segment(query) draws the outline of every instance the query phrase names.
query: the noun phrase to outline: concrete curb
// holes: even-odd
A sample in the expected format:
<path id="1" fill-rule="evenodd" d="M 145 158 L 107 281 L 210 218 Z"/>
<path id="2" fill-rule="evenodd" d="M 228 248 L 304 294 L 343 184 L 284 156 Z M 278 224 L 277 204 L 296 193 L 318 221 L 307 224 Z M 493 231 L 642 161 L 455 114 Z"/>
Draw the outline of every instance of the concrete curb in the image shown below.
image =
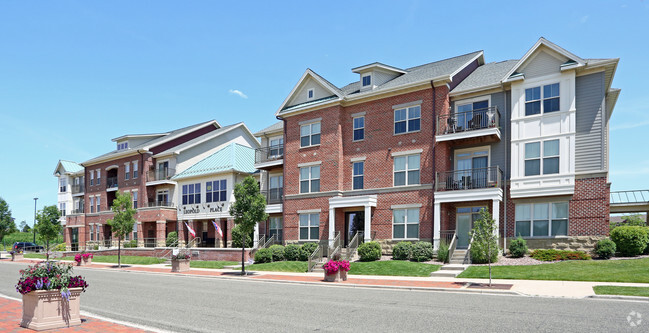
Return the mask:
<path id="1" fill-rule="evenodd" d="M 619 300 L 628 300 L 649 302 L 649 297 L 637 296 L 612 295 L 592 295 L 590 296 L 585 297 L 588 298 L 592 299 Z"/>

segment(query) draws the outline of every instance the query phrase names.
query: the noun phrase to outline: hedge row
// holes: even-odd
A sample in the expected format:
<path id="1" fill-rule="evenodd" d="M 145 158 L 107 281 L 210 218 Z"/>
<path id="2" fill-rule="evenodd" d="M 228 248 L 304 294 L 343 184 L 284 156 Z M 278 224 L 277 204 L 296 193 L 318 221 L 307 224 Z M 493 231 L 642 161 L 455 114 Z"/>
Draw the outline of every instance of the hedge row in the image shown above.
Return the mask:
<path id="1" fill-rule="evenodd" d="M 305 243 L 301 245 L 295 244 L 291 244 L 284 246 L 276 244 L 269 247 L 257 250 L 254 257 L 255 263 L 265 263 L 279 261 L 307 261 L 310 255 L 314 252 L 318 245 L 317 243 Z"/>

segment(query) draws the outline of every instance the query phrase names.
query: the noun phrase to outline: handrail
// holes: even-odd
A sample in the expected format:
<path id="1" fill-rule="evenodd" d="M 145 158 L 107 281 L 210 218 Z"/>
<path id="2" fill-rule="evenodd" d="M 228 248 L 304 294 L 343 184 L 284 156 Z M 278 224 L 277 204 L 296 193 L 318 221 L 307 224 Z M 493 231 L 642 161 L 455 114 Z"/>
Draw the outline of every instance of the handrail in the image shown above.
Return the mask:
<path id="1" fill-rule="evenodd" d="M 272 188 L 260 191 L 261 194 L 265 197 L 267 204 L 275 204 L 282 203 L 283 201 L 283 187 L 278 187 L 280 188 Z"/>
<path id="2" fill-rule="evenodd" d="M 308 267 L 307 272 L 312 272 L 316 265 L 321 261 L 324 256 L 323 255 L 323 250 L 324 248 L 320 245 L 318 245 L 314 252 L 309 256 L 308 261 Z"/>
<path id="3" fill-rule="evenodd" d="M 174 249 L 178 248 L 179 240 L 180 239 L 175 239 L 177 240 L 168 246 L 165 247 L 169 248 L 167 250 L 162 252 L 162 254 L 157 257 L 160 259 L 166 259 L 166 256 L 172 253 Z"/>
<path id="4" fill-rule="evenodd" d="M 274 234 L 264 243 L 263 248 L 267 248 L 275 243 L 276 238 L 276 234 Z"/>
<path id="5" fill-rule="evenodd" d="M 361 231 L 357 231 L 348 244 L 347 252 L 345 257 L 344 259 L 348 261 L 350 261 L 353 256 L 356 252 L 365 233 Z"/>
<path id="6" fill-rule="evenodd" d="M 458 237 L 457 236 L 455 233 L 453 233 L 451 241 L 449 245 L 448 252 L 448 259 L 450 263 L 450 261 L 454 253 L 455 249 L 457 245 L 457 241 L 456 241 Z"/>
<path id="7" fill-rule="evenodd" d="M 258 249 L 264 248 L 262 247 L 265 243 L 266 234 L 260 234 L 257 243 L 255 244 L 255 248 Z"/>
<path id="8" fill-rule="evenodd" d="M 187 243 L 186 248 L 190 248 L 195 246 L 195 245 L 200 243 L 201 242 L 201 238 L 199 237 L 195 237 Z"/>
<path id="9" fill-rule="evenodd" d="M 489 167 L 477 168 L 462 170 L 455 170 L 439 172 L 436 173 L 435 185 L 436 191 L 465 190 L 471 189 L 494 188 L 501 188 L 502 186 L 503 173 L 499 166 L 491 166 Z"/>
<path id="10" fill-rule="evenodd" d="M 465 257 L 463 261 L 463 264 L 470 264 L 471 262 L 471 258 L 470 253 L 471 247 L 474 237 L 474 235 L 472 234 L 470 239 L 469 244 L 466 251 Z"/>
<path id="11" fill-rule="evenodd" d="M 338 231 L 335 236 L 332 245 L 333 246 L 329 248 L 328 258 L 332 259 L 337 253 L 341 251 L 340 231 Z"/>

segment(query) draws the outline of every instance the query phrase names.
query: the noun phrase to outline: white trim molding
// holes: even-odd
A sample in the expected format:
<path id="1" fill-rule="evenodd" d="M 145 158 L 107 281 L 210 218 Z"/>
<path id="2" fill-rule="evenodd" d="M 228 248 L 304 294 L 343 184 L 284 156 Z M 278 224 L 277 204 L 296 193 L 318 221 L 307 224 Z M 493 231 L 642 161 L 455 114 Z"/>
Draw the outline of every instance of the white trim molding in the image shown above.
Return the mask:
<path id="1" fill-rule="evenodd" d="M 366 113 L 364 110 L 363 112 L 359 112 L 351 114 L 351 118 L 354 118 L 364 116 L 366 115 Z"/>
<path id="2" fill-rule="evenodd" d="M 297 214 L 306 214 L 321 213 L 321 209 L 311 209 L 309 210 L 299 210 L 298 209 Z"/>
<path id="3" fill-rule="evenodd" d="M 424 205 L 420 203 L 418 204 L 405 204 L 393 205 L 392 204 L 391 209 L 405 209 L 416 208 L 420 208 Z"/>
<path id="4" fill-rule="evenodd" d="M 359 157 L 355 157 L 350 159 L 350 161 L 351 163 L 364 161 L 368 158 L 366 156 L 363 156 Z"/>
<path id="5" fill-rule="evenodd" d="M 410 155 L 423 153 L 423 149 L 415 149 L 413 150 L 402 151 L 396 152 L 392 152 L 391 155 L 393 157 Z"/>
<path id="6" fill-rule="evenodd" d="M 485 201 L 490 200 L 503 201 L 503 190 L 500 188 L 488 188 L 484 189 L 460 190 L 450 191 L 435 192 L 434 195 L 435 200 L 435 204 L 458 202 L 473 201 Z"/>
<path id="7" fill-rule="evenodd" d="M 347 197 L 339 196 L 333 197 L 329 199 L 329 209 L 337 208 L 360 207 L 360 206 L 367 207 L 377 207 L 377 195 L 367 195 L 365 196 L 351 196 Z"/>
<path id="8" fill-rule="evenodd" d="M 319 122 L 323 119 L 320 117 L 318 118 L 302 121 L 301 121 L 297 124 L 301 125 L 305 125 L 314 123 Z"/>
<path id="9" fill-rule="evenodd" d="M 417 100 L 419 101 L 416 101 L 394 105 L 392 106 L 393 110 L 401 109 L 414 106 L 421 105 L 423 101 L 421 100 Z"/>
<path id="10" fill-rule="evenodd" d="M 299 168 L 312 166 L 321 165 L 322 163 L 322 161 L 316 161 L 312 162 L 308 162 L 302 163 L 297 164 L 297 165 Z"/>

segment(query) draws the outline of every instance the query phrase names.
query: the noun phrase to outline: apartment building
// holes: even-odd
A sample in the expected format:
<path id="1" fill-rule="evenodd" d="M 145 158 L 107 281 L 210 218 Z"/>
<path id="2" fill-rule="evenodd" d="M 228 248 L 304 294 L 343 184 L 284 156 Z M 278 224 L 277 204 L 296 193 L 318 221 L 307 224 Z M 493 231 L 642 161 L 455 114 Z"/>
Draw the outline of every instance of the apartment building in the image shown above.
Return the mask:
<path id="1" fill-rule="evenodd" d="M 275 219 L 267 222 L 264 230 L 268 234 L 273 227 L 285 242 L 328 241 L 330 246 L 338 236 L 345 245 L 358 233 L 365 240 L 379 240 L 387 252 L 395 242 L 406 240 L 432 241 L 436 248 L 441 240 L 457 237 L 458 247 L 468 247 L 468 234 L 481 208 L 489 210 L 497 222 L 500 238 L 519 236 L 527 238 L 531 247 L 579 247 L 607 234 L 609 213 L 608 152 L 608 123 L 620 91 L 611 85 L 619 59 L 594 59 L 582 58 L 541 37 L 520 59 L 486 63 L 484 53 L 479 51 L 410 68 L 400 68 L 380 63 L 374 63 L 351 69 L 359 80 L 342 87 L 337 87 L 310 69 L 306 70 L 276 113 L 281 122 L 255 134 L 263 143 L 256 155 L 255 166 L 262 170 L 262 191 L 284 194 L 281 201 L 278 196 L 269 211 Z"/>
<path id="2" fill-rule="evenodd" d="M 66 225 L 66 216 L 70 214 L 75 214 L 83 211 L 84 206 L 83 205 L 84 201 L 83 198 L 85 189 L 84 182 L 84 168 L 77 163 L 65 160 L 59 160 L 53 174 L 58 178 L 57 184 L 58 183 L 57 206 L 60 212 L 60 218 L 59 220 L 62 225 Z"/>

